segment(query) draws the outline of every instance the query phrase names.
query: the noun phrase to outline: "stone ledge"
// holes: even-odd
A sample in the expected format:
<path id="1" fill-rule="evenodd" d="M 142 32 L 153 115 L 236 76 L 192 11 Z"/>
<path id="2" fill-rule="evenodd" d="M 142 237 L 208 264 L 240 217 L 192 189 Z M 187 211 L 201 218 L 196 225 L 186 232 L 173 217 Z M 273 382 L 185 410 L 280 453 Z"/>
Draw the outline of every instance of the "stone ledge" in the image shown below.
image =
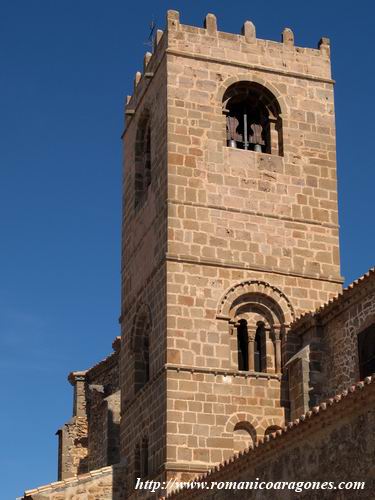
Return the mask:
<path id="1" fill-rule="evenodd" d="M 332 84 L 332 85 L 336 82 L 332 79 L 319 77 L 304 73 L 300 73 L 289 71 L 285 71 L 273 68 L 235 61 L 202 54 L 195 54 L 190 52 L 186 52 L 175 49 L 168 48 L 164 51 L 169 55 L 188 58 L 206 62 L 211 62 L 229 66 L 233 66 L 255 71 L 276 74 L 288 77 L 308 80 L 316 82 Z"/>
<path id="2" fill-rule="evenodd" d="M 291 271 L 284 271 L 277 268 L 242 264 L 238 262 L 237 263 L 220 260 L 216 260 L 196 258 L 186 255 L 176 255 L 168 253 L 166 255 L 166 260 L 168 261 L 184 263 L 195 265 L 201 265 L 239 269 L 243 269 L 253 271 L 283 275 L 315 280 L 336 283 L 342 285 L 343 281 L 342 277 L 338 278 L 330 276 L 303 274 Z"/>
<path id="3" fill-rule="evenodd" d="M 211 469 L 214 465 L 215 464 L 209 464 L 205 465 L 201 463 L 189 462 L 191 463 L 170 462 L 166 462 L 165 466 L 162 468 L 166 471 L 171 471 L 182 472 L 187 471 L 191 472 L 204 473 Z"/>
<path id="4" fill-rule="evenodd" d="M 313 225 L 325 227 L 335 229 L 339 229 L 340 225 L 322 222 L 314 220 L 302 219 L 280 215 L 249 210 L 215 205 L 205 204 L 193 202 L 186 201 L 182 202 L 176 199 L 169 199 L 166 201 L 170 204 L 189 206 L 200 208 L 210 209 L 228 212 L 238 213 L 281 220 L 298 223 L 306 225 Z M 264 154 L 266 153 L 256 153 L 248 151 L 245 153 Z"/>
<path id="5" fill-rule="evenodd" d="M 281 380 L 282 375 L 278 373 L 255 372 L 246 371 L 242 371 L 229 368 L 229 369 L 218 368 L 204 367 L 199 367 L 183 365 L 173 364 L 167 363 L 164 367 L 166 371 L 171 370 L 179 372 L 179 371 L 183 371 L 193 373 L 203 373 L 212 374 L 216 376 L 230 376 L 246 378 L 252 378 L 256 379 L 261 378 L 270 380 L 271 379 Z"/>
<path id="6" fill-rule="evenodd" d="M 121 411 L 121 416 L 124 416 L 127 410 L 131 408 L 140 397 L 145 393 L 152 390 L 152 387 L 157 380 L 165 373 L 172 370 L 177 372 L 182 371 L 193 373 L 203 373 L 212 374 L 216 376 L 230 376 L 243 378 L 275 380 L 281 380 L 283 374 L 279 373 L 249 372 L 236 370 L 231 368 L 225 369 L 221 368 L 199 367 L 166 363 L 162 368 L 158 370 L 148 382 L 141 388 L 136 393 L 133 398 L 124 401 Z"/>

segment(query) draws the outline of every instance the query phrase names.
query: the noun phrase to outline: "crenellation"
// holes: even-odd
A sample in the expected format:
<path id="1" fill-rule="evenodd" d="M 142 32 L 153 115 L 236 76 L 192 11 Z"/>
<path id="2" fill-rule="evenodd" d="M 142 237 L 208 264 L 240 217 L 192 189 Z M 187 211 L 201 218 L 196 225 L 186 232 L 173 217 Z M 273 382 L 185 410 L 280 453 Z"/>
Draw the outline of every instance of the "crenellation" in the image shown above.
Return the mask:
<path id="1" fill-rule="evenodd" d="M 247 43 L 255 43 L 256 41 L 256 29 L 254 24 L 250 21 L 245 21 L 242 27 L 241 31 L 241 35 L 245 37 L 246 44 Z"/>
<path id="2" fill-rule="evenodd" d="M 167 41 L 162 30 L 157 30 L 153 42 L 153 53 L 147 52 L 144 57 L 143 64 L 143 72 L 137 72 L 134 81 L 134 90 L 133 94 L 127 101 L 125 114 L 127 118 L 125 122 L 126 128 L 131 121 L 131 117 L 135 114 L 143 95 L 146 91 L 155 74 L 163 60 Z M 126 132 L 125 128 L 124 135 Z"/>
<path id="3" fill-rule="evenodd" d="M 144 56 L 143 69 L 144 74 L 146 77 L 147 66 L 148 66 L 152 56 L 152 53 L 150 52 L 146 52 Z"/>
<path id="4" fill-rule="evenodd" d="M 168 10 L 167 13 L 166 22 L 166 26 L 168 31 L 174 31 L 178 29 L 180 25 L 180 15 L 178 11 L 174 10 Z"/>
<path id="5" fill-rule="evenodd" d="M 294 47 L 294 34 L 288 27 L 283 32 L 281 43 L 256 38 L 255 27 L 251 21 L 245 22 L 239 35 L 217 31 L 216 17 L 211 13 L 206 16 L 204 29 L 180 24 L 179 12 L 171 10 L 167 15 L 167 33 L 166 42 L 162 48 L 160 42 L 163 37 L 163 31 L 157 29 L 154 46 L 154 53 L 161 50 L 169 52 L 175 48 L 187 54 L 191 52 L 214 59 L 220 58 L 224 61 L 231 61 L 244 64 L 265 65 L 270 67 L 279 66 L 279 71 L 285 72 L 285 62 L 288 67 L 287 71 L 302 72 L 318 78 L 323 77 L 330 79 L 330 66 L 328 61 L 327 70 L 322 74 L 322 62 L 320 54 L 329 55 L 329 39 L 323 37 L 319 42 L 318 49 L 295 47 L 293 58 L 289 52 L 285 53 L 283 47 Z M 150 79 L 154 73 L 151 69 L 147 74 L 144 67 L 145 76 Z M 135 92 L 141 77 L 136 76 Z M 148 60 L 155 59 L 154 55 L 147 56 Z M 211 38 L 213 34 L 217 35 L 217 41 Z M 197 51 L 197 44 L 201 47 Z"/>
<path id="6" fill-rule="evenodd" d="M 284 28 L 284 29 L 282 33 L 282 43 L 287 46 L 292 47 L 294 46 L 294 35 L 293 31 L 289 28 Z M 300 52 L 300 49 L 297 49 L 297 52 Z"/>
<path id="7" fill-rule="evenodd" d="M 155 53 L 160 42 L 162 38 L 164 33 L 163 30 L 157 29 L 156 32 L 154 39 L 153 47 L 154 53 Z"/>
<path id="8" fill-rule="evenodd" d="M 217 32 L 217 20 L 215 15 L 210 13 L 205 17 L 204 23 L 204 27 L 209 35 L 215 35 Z"/>
<path id="9" fill-rule="evenodd" d="M 330 39 L 326 37 L 323 37 L 319 40 L 318 45 L 318 49 L 324 53 L 329 57 L 330 55 Z"/>
<path id="10" fill-rule="evenodd" d="M 135 73 L 134 82 L 134 92 L 135 94 L 138 85 L 142 77 L 142 73 L 138 71 Z"/>

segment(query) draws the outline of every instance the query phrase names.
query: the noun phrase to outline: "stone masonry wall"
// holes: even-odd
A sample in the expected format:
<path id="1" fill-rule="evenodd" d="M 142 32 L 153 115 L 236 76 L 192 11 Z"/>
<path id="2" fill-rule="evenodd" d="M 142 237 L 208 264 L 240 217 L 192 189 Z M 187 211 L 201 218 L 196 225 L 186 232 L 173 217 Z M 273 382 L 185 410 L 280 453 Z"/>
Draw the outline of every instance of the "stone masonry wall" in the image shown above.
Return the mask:
<path id="1" fill-rule="evenodd" d="M 292 411 L 291 418 L 296 418 L 304 411 L 328 397 L 332 397 L 335 393 L 360 380 L 358 344 L 358 335 L 368 327 L 375 324 L 375 287 L 374 270 L 370 272 L 351 285 L 334 299 L 313 313 L 306 314 L 292 324 L 291 333 L 298 342 L 297 354 L 288 362 L 289 394 Z M 303 371 L 296 370 L 296 365 L 303 362 Z"/>
<path id="2" fill-rule="evenodd" d="M 121 456 L 128 461 L 128 479 L 132 485 L 135 473 L 135 448 L 141 444 L 143 438 L 147 438 L 149 447 L 149 465 L 150 477 L 160 477 L 161 465 L 165 455 L 165 375 L 163 371 L 166 354 L 166 310 L 165 257 L 167 238 L 167 161 L 166 66 L 164 54 L 166 38 L 158 36 L 159 47 L 150 60 L 150 54 L 145 57 L 143 78 L 140 73 L 136 75 L 134 93 L 128 100 L 126 108 L 126 129 L 123 136 L 124 144 L 123 222 L 122 261 L 122 292 L 121 311 L 122 351 L 120 375 L 121 381 Z M 149 114 L 151 130 L 151 183 L 148 187 L 144 202 L 140 207 L 135 208 L 134 195 L 136 158 L 135 153 L 137 133 L 142 125 L 142 120 L 145 113 Z M 139 313 L 144 310 L 148 311 L 150 320 L 148 327 L 149 373 L 149 381 L 144 388 L 136 393 L 135 386 L 136 359 L 134 344 L 134 337 Z"/>
<path id="3" fill-rule="evenodd" d="M 373 430 L 375 422 L 375 383 L 369 381 L 362 383 L 332 400 L 308 413 L 278 435 L 269 436 L 263 444 L 240 455 L 200 480 L 208 482 L 209 488 L 202 491 L 197 488 L 170 495 L 171 500 L 196 499 L 226 500 L 231 498 L 254 499 L 288 499 L 300 498 L 312 500 L 325 499 L 352 499 L 357 498 L 368 499 L 373 498 L 374 479 L 372 458 L 375 450 L 375 442 Z M 364 481 L 366 485 L 364 490 L 310 490 L 297 493 L 293 491 L 266 489 L 254 491 L 242 489 L 236 492 L 224 489 L 210 488 L 211 483 L 227 482 L 256 481 L 296 481 L 315 482 L 335 482 L 348 481 L 359 482 Z"/>
<path id="4" fill-rule="evenodd" d="M 136 73 L 134 93 L 127 101 L 126 109 L 122 283 L 122 308 L 121 315 L 123 352 L 121 364 L 122 410 L 122 455 L 133 464 L 134 448 L 144 433 L 144 420 L 150 432 L 148 444 L 162 443 L 166 474 L 190 474 L 203 470 L 230 453 L 237 445 L 237 436 L 228 429 L 241 413 L 250 435 L 263 435 L 267 425 L 282 425 L 289 414 L 288 398 L 280 364 L 272 362 L 281 341 L 283 363 L 295 352 L 294 339 L 288 339 L 288 326 L 296 316 L 319 306 L 341 290 L 338 234 L 334 106 L 328 40 L 322 39 L 317 50 L 295 47 L 291 30 L 284 31 L 282 43 L 259 40 L 251 23 L 245 23 L 242 36 L 218 32 L 215 17 L 209 14 L 204 29 L 181 25 L 178 12 L 168 11 L 166 33 L 157 32 L 154 55 L 146 54 L 143 74 Z M 237 150 L 226 147 L 226 124 L 222 109 L 223 94 L 229 86 L 240 81 L 256 82 L 271 92 L 281 108 L 282 135 L 279 155 Z M 252 315 L 268 310 L 281 337 L 268 342 L 267 360 L 271 360 L 266 376 L 240 374 L 236 365 L 235 324 L 239 317 L 219 312 L 223 297 L 242 287 L 247 290 Z M 161 390 L 154 394 L 153 407 L 166 408 L 165 427 L 156 429 L 156 416 L 149 412 L 149 386 L 135 394 L 134 377 L 136 368 L 133 342 L 137 315 L 140 310 L 147 310 L 150 318 L 149 341 L 150 378 Z M 151 133 L 151 182 L 142 208 L 134 208 L 137 132 L 147 109 L 150 113 Z M 237 298 L 227 298 L 225 308 L 234 310 Z M 155 381 L 165 370 L 167 382 Z M 210 414 L 214 404 L 218 415 Z M 183 401 L 179 393 L 187 395 Z"/>
<path id="5" fill-rule="evenodd" d="M 375 281 L 373 274 L 370 278 L 355 286 L 349 300 L 339 300 L 336 311 L 332 311 L 327 317 L 321 316 L 324 323 L 322 337 L 322 362 L 323 398 L 330 397 L 336 392 L 342 390 L 348 385 L 360 380 L 358 360 L 358 343 L 357 338 L 359 333 L 369 326 L 375 324 Z"/>
<path id="6" fill-rule="evenodd" d="M 170 474 L 173 470 L 176 476 L 184 480 L 192 477 L 197 473 L 207 470 L 208 465 L 213 465 L 231 457 L 236 449 L 236 424 L 246 423 L 246 431 L 239 448 L 243 449 L 257 442 L 258 438 L 263 438 L 267 429 L 274 426 L 281 427 L 285 421 L 285 409 L 281 407 L 281 387 L 279 375 L 248 375 L 234 371 L 194 369 L 181 369 L 177 366 L 168 370 L 168 388 L 167 437 L 168 441 L 167 456 L 167 467 Z"/>
<path id="7" fill-rule="evenodd" d="M 119 429 L 120 411 L 119 366 L 119 356 L 120 342 L 118 337 L 113 344 L 115 352 L 88 370 L 73 372 L 69 375 L 68 379 L 73 386 L 74 395 L 73 400 L 73 416 L 57 433 L 59 440 L 58 463 L 58 479 L 62 480 L 116 463 L 120 461 L 119 445 L 120 437 Z"/>
<path id="8" fill-rule="evenodd" d="M 141 446 L 143 437 L 148 439 L 148 461 L 149 473 L 148 477 L 158 481 L 163 480 L 163 465 L 165 461 L 166 403 L 165 393 L 166 389 L 165 372 L 157 373 L 154 378 L 150 380 L 133 400 L 127 404 L 123 418 L 127 424 L 125 438 L 127 439 L 122 443 L 127 459 L 128 467 L 126 480 L 129 485 L 129 498 L 134 498 L 134 494 L 133 487 L 136 479 L 141 473 L 135 474 L 136 469 L 135 460 L 135 449 L 137 445 Z"/>
<path id="9" fill-rule="evenodd" d="M 62 480 L 88 471 L 88 429 L 87 406 L 86 389 L 85 382 L 86 372 L 82 371 L 77 371 L 70 374 L 68 378 L 73 387 L 73 417 L 56 432 L 59 441 L 58 452 L 58 479 Z"/>
<path id="10" fill-rule="evenodd" d="M 234 434 L 227 431 L 230 420 L 240 413 L 246 424 L 256 427 L 260 436 L 264 433 L 266 421 L 280 426 L 288 417 L 287 395 L 279 377 L 264 379 L 240 374 L 235 365 L 234 332 L 228 317 L 219 313 L 221 301 L 230 288 L 246 283 L 260 283 L 258 289 L 251 291 L 251 301 L 268 294 L 268 289 L 278 290 L 278 297 L 271 297 L 282 310 L 283 322 L 319 306 L 341 290 L 338 235 L 333 84 L 331 79 L 328 41 L 324 41 L 317 50 L 295 47 L 287 35 L 281 43 L 255 39 L 253 25 L 245 24 L 243 36 L 218 32 L 214 15 L 206 17 L 206 29 L 180 24 L 178 13 L 169 11 L 167 61 L 168 85 L 168 243 L 167 268 L 168 362 L 185 366 L 187 370 L 170 368 L 169 376 L 173 389 L 168 392 L 167 429 L 178 429 L 178 436 L 168 432 L 167 457 L 176 462 L 167 465 L 175 470 L 199 469 L 233 453 Z M 282 156 L 235 149 L 226 146 L 226 124 L 222 109 L 222 99 L 226 88 L 238 81 L 257 82 L 272 92 L 282 109 Z M 283 340 L 284 362 L 295 351 L 284 335 Z M 189 392 L 193 394 L 181 403 L 178 391 Z M 181 405 L 187 409 L 177 411 Z"/>
<path id="11" fill-rule="evenodd" d="M 118 417 L 119 419 L 119 407 L 116 411 L 114 401 L 113 403 L 114 413 L 109 403 L 110 400 L 117 400 L 118 408 L 120 404 L 119 379 L 119 353 L 117 352 L 107 359 L 104 363 L 100 363 L 88 371 L 86 375 L 86 390 L 88 401 L 88 416 L 89 420 L 88 433 L 88 462 L 89 470 L 94 470 L 119 462 L 119 441 L 120 437 Z M 109 441 L 117 441 L 117 451 L 113 448 L 109 451 L 108 446 Z"/>
<path id="12" fill-rule="evenodd" d="M 128 498 L 126 491 L 125 472 L 124 466 L 116 466 L 103 468 L 80 476 L 80 477 L 53 483 L 31 490 L 26 491 L 23 500 L 86 500 L 124 500 Z"/>
<path id="13" fill-rule="evenodd" d="M 165 267 L 161 266 L 157 271 L 149 283 L 142 299 L 142 303 L 147 303 L 150 307 L 152 315 L 152 325 L 149 335 L 150 369 L 150 378 L 146 385 L 136 393 L 134 387 L 134 355 L 130 333 L 134 330 L 134 320 L 140 303 L 134 303 L 129 312 L 129 318 L 124 321 L 127 326 L 126 333 L 123 338 L 125 353 L 123 359 L 123 372 L 121 414 L 121 449 L 122 457 L 126 457 L 129 464 L 128 471 L 128 480 L 130 485 L 134 480 L 135 448 L 141 444 L 143 438 L 147 438 L 149 447 L 149 465 L 150 477 L 160 478 L 165 455 L 166 386 L 164 368 L 162 364 L 163 357 L 162 347 L 165 340 L 163 333 L 165 329 Z"/>
<path id="14" fill-rule="evenodd" d="M 169 21 L 168 44 L 168 161 L 169 165 L 168 192 L 170 208 L 168 253 L 173 256 L 186 257 L 251 268 L 283 271 L 288 274 L 315 276 L 323 281 L 332 278 L 340 281 L 338 244 L 335 129 L 333 95 L 333 84 L 330 78 L 330 59 L 326 50 L 302 49 L 286 44 L 260 40 L 246 41 L 245 37 L 180 25 L 177 16 L 175 22 Z M 239 81 L 256 81 L 273 92 L 282 109 L 283 156 L 245 151 L 226 147 L 225 117 L 222 111 L 222 97 L 228 86 Z"/>
<path id="15" fill-rule="evenodd" d="M 60 429 L 57 433 L 59 441 L 58 472 L 58 479 L 61 480 L 72 477 L 75 475 L 84 473 L 88 471 L 88 448 L 87 444 L 88 426 L 87 418 L 75 416 Z"/>
<path id="16" fill-rule="evenodd" d="M 323 288 L 327 285 L 318 281 L 308 283 L 301 278 L 241 271 L 215 267 L 176 263 L 168 263 L 170 281 L 168 297 L 170 306 L 168 310 L 168 361 L 175 368 L 169 367 L 170 378 L 173 382 L 173 390 L 168 391 L 167 430 L 168 442 L 167 455 L 174 464 L 168 464 L 175 469 L 195 468 L 198 472 L 203 467 L 203 463 L 212 464 L 220 457 L 228 457 L 233 451 L 233 433 L 225 431 L 230 420 L 235 415 L 242 415 L 241 419 L 253 426 L 261 437 L 269 425 L 281 425 L 290 418 L 287 389 L 281 376 L 269 375 L 264 378 L 240 373 L 233 362 L 232 347 L 233 335 L 226 320 L 217 319 L 217 309 L 224 291 L 233 283 L 241 283 L 241 277 L 260 278 L 273 286 L 279 286 L 298 305 L 299 283 L 313 288 L 306 289 L 318 294 L 319 287 Z M 173 434 L 178 428 L 178 436 Z M 179 365 L 185 369 L 177 370 Z"/>

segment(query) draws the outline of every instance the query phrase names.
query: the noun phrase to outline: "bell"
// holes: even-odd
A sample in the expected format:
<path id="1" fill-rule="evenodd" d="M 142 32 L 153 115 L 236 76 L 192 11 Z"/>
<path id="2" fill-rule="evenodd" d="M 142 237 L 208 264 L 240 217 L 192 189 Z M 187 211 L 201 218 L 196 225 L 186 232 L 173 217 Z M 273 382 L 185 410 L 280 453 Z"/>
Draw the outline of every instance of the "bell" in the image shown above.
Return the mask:
<path id="1" fill-rule="evenodd" d="M 233 148 L 237 148 L 237 144 L 236 139 L 238 134 L 237 133 L 237 128 L 239 123 L 238 119 L 234 116 L 227 116 L 227 134 L 228 146 Z"/>

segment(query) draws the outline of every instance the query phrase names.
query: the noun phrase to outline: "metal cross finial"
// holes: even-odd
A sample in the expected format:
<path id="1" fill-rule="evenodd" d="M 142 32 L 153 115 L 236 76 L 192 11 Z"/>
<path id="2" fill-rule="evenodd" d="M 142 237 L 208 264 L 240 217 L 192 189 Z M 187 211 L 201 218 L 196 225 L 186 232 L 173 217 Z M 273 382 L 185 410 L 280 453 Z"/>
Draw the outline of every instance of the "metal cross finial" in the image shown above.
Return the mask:
<path id="1" fill-rule="evenodd" d="M 156 27 L 157 26 L 153 18 L 149 24 L 150 32 L 148 37 L 147 42 L 144 43 L 144 45 L 151 46 L 152 48 L 153 44 L 153 38 L 155 31 Z"/>

